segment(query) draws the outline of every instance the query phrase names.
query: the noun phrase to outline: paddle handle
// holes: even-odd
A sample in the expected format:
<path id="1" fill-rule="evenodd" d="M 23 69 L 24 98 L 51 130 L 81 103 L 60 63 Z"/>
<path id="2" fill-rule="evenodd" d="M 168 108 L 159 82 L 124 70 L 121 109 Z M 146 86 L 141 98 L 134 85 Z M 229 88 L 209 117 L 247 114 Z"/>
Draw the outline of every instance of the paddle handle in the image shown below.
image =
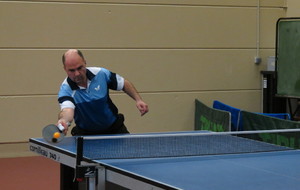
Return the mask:
<path id="1" fill-rule="evenodd" d="M 64 127 L 60 122 L 57 126 L 60 131 L 62 132 L 66 129 Z"/>

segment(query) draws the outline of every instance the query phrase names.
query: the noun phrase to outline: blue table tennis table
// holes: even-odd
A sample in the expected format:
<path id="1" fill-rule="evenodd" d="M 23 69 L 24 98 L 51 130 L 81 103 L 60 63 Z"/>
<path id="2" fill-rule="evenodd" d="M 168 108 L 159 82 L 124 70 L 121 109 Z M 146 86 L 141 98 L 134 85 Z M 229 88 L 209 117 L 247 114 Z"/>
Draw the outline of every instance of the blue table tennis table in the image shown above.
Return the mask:
<path id="1" fill-rule="evenodd" d="M 83 154 L 82 166 L 91 166 L 90 175 L 87 171 L 85 175 L 89 180 L 89 189 L 104 189 L 107 182 L 113 183 L 126 188 L 139 190 L 148 189 L 174 189 L 197 190 L 233 190 L 237 189 L 242 190 L 283 190 L 281 189 L 294 190 L 300 190 L 300 151 L 283 147 L 283 148 L 273 145 L 277 149 L 247 152 L 242 151 L 232 154 L 233 153 L 211 154 L 205 155 L 191 154 L 185 149 L 196 149 L 188 146 L 192 143 L 188 141 L 193 138 L 188 136 L 186 140 L 178 139 L 178 142 L 171 142 L 167 148 L 169 151 L 176 144 L 182 144 L 182 148 L 174 152 L 182 152 L 184 155 L 166 155 L 150 157 L 147 150 L 140 150 L 145 151 L 146 156 L 136 156 L 130 153 L 129 158 L 123 158 L 123 155 L 117 158 L 107 158 L 103 157 L 91 158 Z M 41 138 L 31 138 L 29 141 L 30 150 L 38 154 L 46 157 L 65 165 L 76 168 L 78 160 L 76 159 L 78 156 L 77 151 L 78 137 L 66 137 L 62 142 L 55 144 L 49 143 Z M 238 148 L 245 146 L 256 147 L 256 145 L 252 145 L 253 140 L 246 139 L 241 141 L 251 142 L 241 146 L 239 141 L 234 143 L 228 142 L 214 144 L 214 140 L 209 142 L 205 145 L 210 151 L 212 146 L 218 146 L 223 145 L 222 149 L 229 149 L 237 144 Z M 111 154 L 106 152 L 102 153 L 105 148 L 108 152 L 110 148 L 107 144 L 102 145 L 97 142 L 100 141 L 96 138 L 86 145 L 94 154 L 102 155 Z M 154 144 L 149 149 L 161 149 L 160 141 Z M 123 143 L 123 140 L 113 139 L 112 141 L 119 141 L 115 147 Z M 129 139 L 142 135 L 132 135 L 127 135 Z M 205 138 L 200 144 L 208 141 Z M 173 140 L 177 136 L 168 138 Z M 166 134 L 179 134 L 177 133 L 163 133 Z M 160 136 L 160 134 L 154 134 L 154 136 Z M 204 133 L 202 132 L 191 132 L 194 133 Z M 125 142 L 125 147 L 129 146 Z"/>

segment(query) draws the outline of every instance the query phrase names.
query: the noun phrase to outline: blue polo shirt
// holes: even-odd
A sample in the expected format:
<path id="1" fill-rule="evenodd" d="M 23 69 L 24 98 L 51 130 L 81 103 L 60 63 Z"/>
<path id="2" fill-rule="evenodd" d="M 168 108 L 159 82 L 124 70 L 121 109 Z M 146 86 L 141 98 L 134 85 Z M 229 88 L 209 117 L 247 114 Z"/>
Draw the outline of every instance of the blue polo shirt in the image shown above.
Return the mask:
<path id="1" fill-rule="evenodd" d="M 74 108 L 75 112 L 74 119 L 77 126 L 83 129 L 90 131 L 95 131 L 104 130 L 110 127 L 114 122 L 117 118 L 118 110 L 112 101 L 109 96 L 109 89 L 116 90 L 122 90 L 124 85 L 124 78 L 119 75 L 108 70 L 104 68 L 94 67 L 87 67 L 87 71 L 86 73 L 88 81 L 88 87 L 84 88 L 80 87 L 69 78 L 66 78 L 61 85 L 60 90 L 58 94 L 58 102 L 60 103 L 61 109 L 68 107 Z"/>

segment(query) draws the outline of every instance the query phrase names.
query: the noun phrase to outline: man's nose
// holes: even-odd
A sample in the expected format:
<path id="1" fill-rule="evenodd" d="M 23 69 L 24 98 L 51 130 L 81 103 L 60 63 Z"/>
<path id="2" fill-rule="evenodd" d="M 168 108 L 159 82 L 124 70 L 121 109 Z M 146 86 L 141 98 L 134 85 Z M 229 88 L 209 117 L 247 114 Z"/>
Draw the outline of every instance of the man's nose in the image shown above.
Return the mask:
<path id="1" fill-rule="evenodd" d="M 75 70 L 74 75 L 76 76 L 80 75 L 80 72 L 77 70 Z"/>

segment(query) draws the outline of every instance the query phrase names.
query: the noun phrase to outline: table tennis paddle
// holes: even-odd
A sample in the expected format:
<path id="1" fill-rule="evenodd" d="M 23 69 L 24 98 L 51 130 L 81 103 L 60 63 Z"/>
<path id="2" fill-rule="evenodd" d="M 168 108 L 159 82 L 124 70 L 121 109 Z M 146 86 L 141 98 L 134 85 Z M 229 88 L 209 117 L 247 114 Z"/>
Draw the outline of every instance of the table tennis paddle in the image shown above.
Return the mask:
<path id="1" fill-rule="evenodd" d="M 43 138 L 48 142 L 52 143 L 56 143 L 61 142 L 64 138 L 65 136 L 63 132 L 64 128 L 60 123 L 58 126 L 51 124 L 44 127 L 42 133 Z"/>

